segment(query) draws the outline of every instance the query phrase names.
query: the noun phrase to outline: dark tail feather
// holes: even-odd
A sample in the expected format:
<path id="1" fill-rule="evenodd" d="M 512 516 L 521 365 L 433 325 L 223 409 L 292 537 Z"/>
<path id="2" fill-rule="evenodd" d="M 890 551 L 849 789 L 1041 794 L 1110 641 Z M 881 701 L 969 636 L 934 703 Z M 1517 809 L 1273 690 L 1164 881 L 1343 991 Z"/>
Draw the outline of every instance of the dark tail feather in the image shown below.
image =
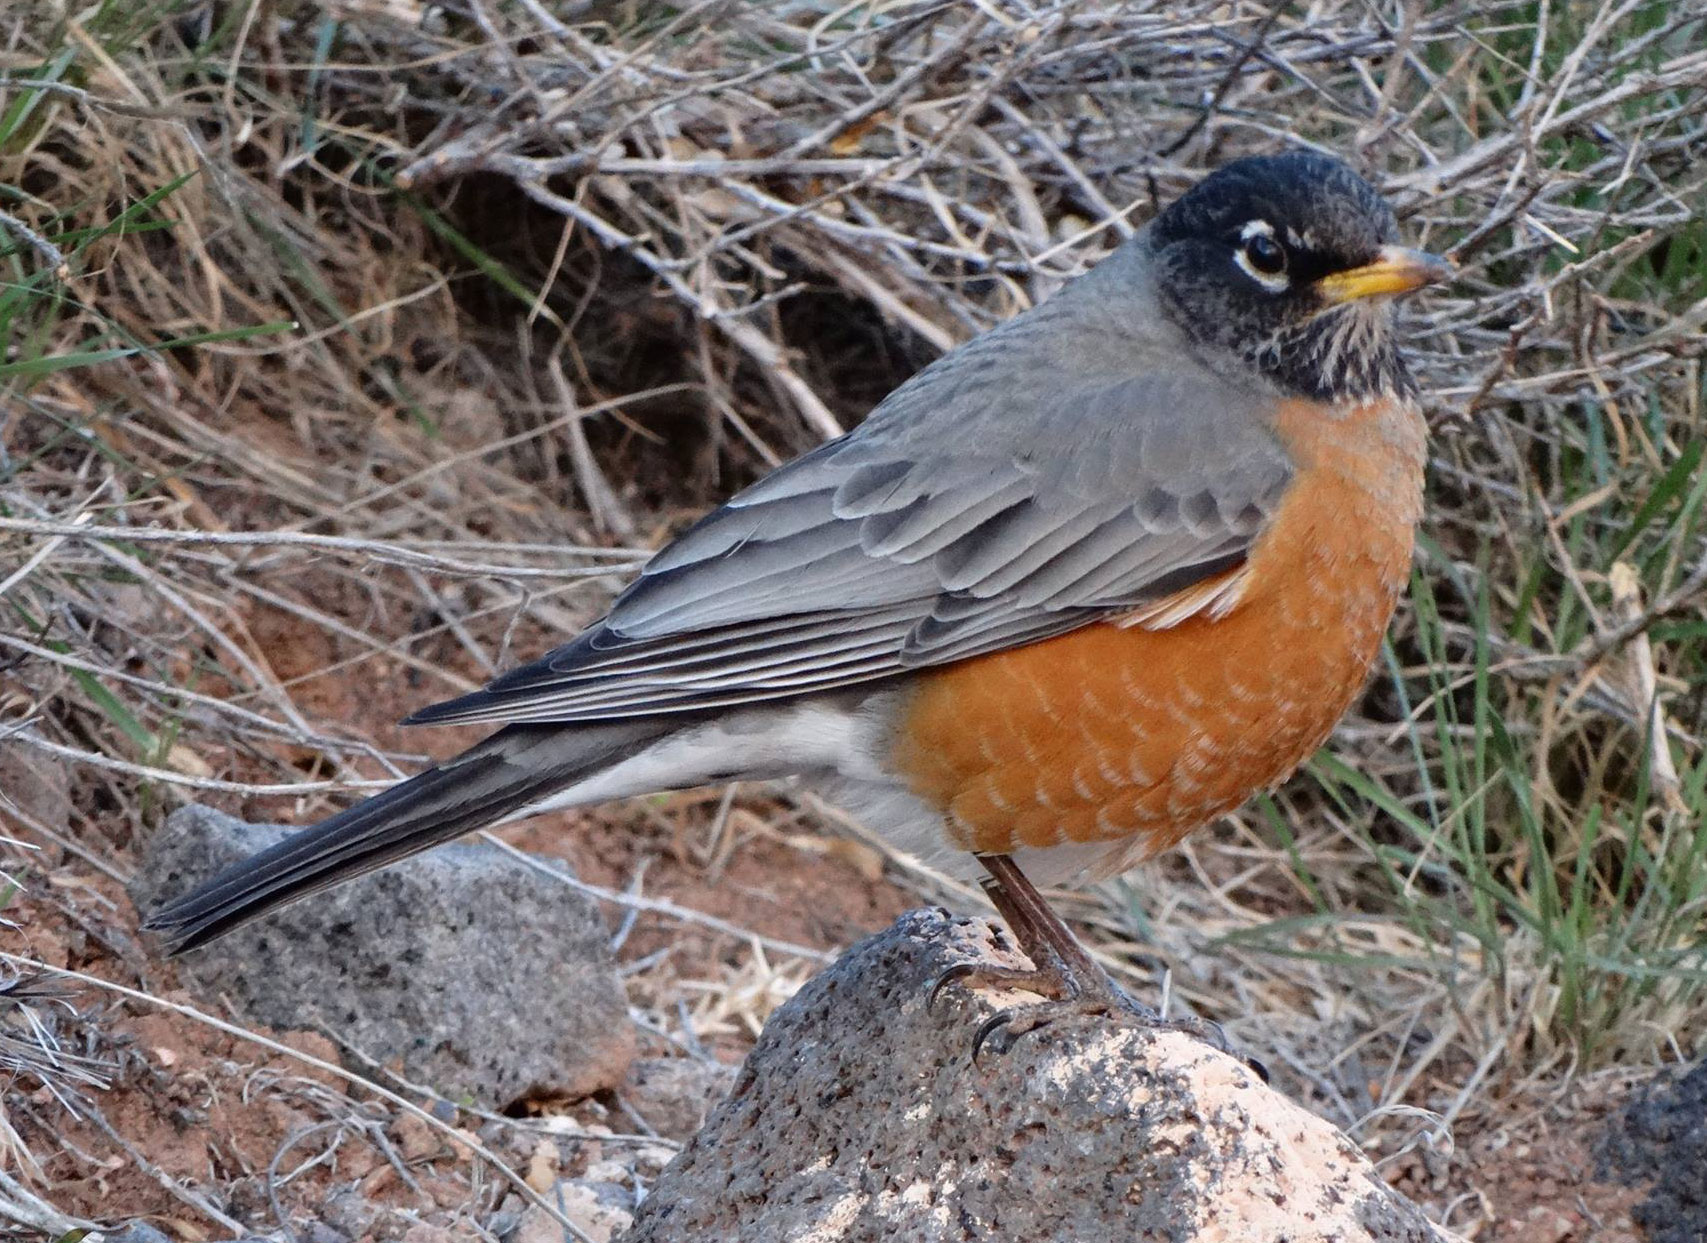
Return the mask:
<path id="1" fill-rule="evenodd" d="M 151 912 L 143 927 L 167 934 L 173 955 L 200 946 L 273 909 L 483 827 L 624 759 L 682 724 L 653 718 L 591 726 L 521 725 L 507 727 L 445 764 L 427 770 L 292 836 L 271 848 L 233 865 L 193 892 Z"/>

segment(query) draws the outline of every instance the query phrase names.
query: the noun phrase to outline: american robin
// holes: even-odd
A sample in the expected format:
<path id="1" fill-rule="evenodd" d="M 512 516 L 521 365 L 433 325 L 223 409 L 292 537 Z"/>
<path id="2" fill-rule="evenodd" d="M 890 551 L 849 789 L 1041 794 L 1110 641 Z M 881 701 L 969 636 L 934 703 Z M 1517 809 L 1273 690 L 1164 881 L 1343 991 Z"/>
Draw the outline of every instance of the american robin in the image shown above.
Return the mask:
<path id="1" fill-rule="evenodd" d="M 1393 327 L 1391 299 L 1451 275 L 1444 260 L 1396 246 L 1396 219 L 1377 191 L 1342 162 L 1316 153 L 1240 159 L 1208 177 L 1058 295 L 944 356 L 897 389 L 856 430 L 777 469 L 663 547 L 601 620 L 565 645 L 471 694 L 415 712 L 410 723 L 490 722 L 504 726 L 478 745 L 231 868 L 148 920 L 186 950 L 280 905 L 502 819 L 720 781 L 802 775 L 902 850 L 983 883 L 1036 969 L 996 974 L 1052 997 L 1037 1008 L 1130 1006 L 1026 879 L 1085 880 L 1121 871 L 1281 781 L 1323 741 L 1363 683 L 1408 572 L 1424 468 L 1425 430 Z"/>

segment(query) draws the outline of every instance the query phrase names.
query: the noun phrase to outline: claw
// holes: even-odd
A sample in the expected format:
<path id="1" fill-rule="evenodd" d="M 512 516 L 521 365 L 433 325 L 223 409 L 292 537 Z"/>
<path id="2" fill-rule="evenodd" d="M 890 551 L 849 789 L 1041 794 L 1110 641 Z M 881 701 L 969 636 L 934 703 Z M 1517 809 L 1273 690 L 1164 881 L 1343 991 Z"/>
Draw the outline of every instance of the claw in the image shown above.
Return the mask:
<path id="1" fill-rule="evenodd" d="M 1177 1031 L 1190 1035 L 1220 1052 L 1236 1056 L 1221 1024 L 1214 1021 L 1193 1016 L 1164 1020 L 1158 1016 L 1158 1026 Z"/>
<path id="2" fill-rule="evenodd" d="M 1004 1010 L 993 1015 L 980 1024 L 976 1030 L 971 1045 L 971 1059 L 974 1065 L 978 1064 L 979 1055 L 987 1039 L 998 1031 L 1008 1026 L 1013 1016 L 1012 1012 Z M 1011 1036 L 1007 1047 L 1011 1048 L 1013 1038 Z"/>
<path id="3" fill-rule="evenodd" d="M 964 980 L 978 971 L 979 965 L 972 962 L 961 962 L 948 967 L 937 976 L 931 987 L 927 1001 L 927 1011 L 934 1010 L 941 994 L 945 989 Z"/>
<path id="4" fill-rule="evenodd" d="M 972 1060 L 976 1065 L 980 1050 L 992 1035 L 1003 1032 L 1006 1038 L 999 1052 L 1009 1052 L 1018 1040 L 1029 1033 L 1045 1027 L 1061 1014 L 1092 1012 L 1094 1007 L 1085 1005 L 1077 997 L 1071 996 L 1063 999 L 1010 1007 L 999 1012 L 984 1021 L 975 1032 L 972 1044 Z"/>
<path id="5" fill-rule="evenodd" d="M 1267 1068 L 1260 1060 L 1242 1053 L 1233 1041 L 1228 1038 L 1222 1025 L 1215 1021 L 1193 1016 L 1168 1020 L 1158 1020 L 1158 1027 L 1180 1031 L 1245 1064 L 1266 1085 L 1271 1081 Z"/>

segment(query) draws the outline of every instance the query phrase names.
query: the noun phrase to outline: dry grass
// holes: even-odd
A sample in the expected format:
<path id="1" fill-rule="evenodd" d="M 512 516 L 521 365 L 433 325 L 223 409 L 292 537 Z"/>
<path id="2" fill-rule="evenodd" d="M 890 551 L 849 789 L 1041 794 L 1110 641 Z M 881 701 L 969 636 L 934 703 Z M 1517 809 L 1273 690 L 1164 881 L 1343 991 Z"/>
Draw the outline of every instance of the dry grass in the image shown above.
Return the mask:
<path id="1" fill-rule="evenodd" d="M 268 819 L 310 818 L 338 791 L 419 763 L 421 743 L 388 725 L 411 706 L 462 691 L 589 618 L 639 555 L 694 512 L 858 417 L 922 361 L 1049 294 L 1216 162 L 1303 141 L 1348 156 L 1385 183 L 1413 240 L 1457 257 L 1464 277 L 1415 316 L 1410 337 L 1437 430 L 1428 527 L 1411 602 L 1364 704 L 1309 773 L 1172 860 L 1070 905 L 1115 965 L 1222 1020 L 1290 1071 L 1289 1084 L 1389 1156 L 1583 1067 L 1684 1057 L 1705 1018 L 1699 956 L 1707 898 L 1703 349 L 1707 310 L 1707 21 L 1696 6 L 1648 2 L 1251 5 L 554 3 L 353 2 L 329 6 L 106 5 L 72 16 L 36 9 L 0 20 L 0 717 L 8 794 L 32 771 L 70 774 L 70 805 L 19 797 L 2 865 L 43 902 L 101 930 L 120 976 L 157 989 L 126 922 L 63 878 L 124 877 L 136 837 L 192 797 Z M 689 1046 L 771 1005 L 813 949 L 773 936 L 710 991 L 637 978 L 647 1026 Z M 713 797 L 671 812 L 717 858 L 731 809 Z M 784 792 L 748 793 L 734 809 L 771 826 L 819 815 Z M 627 905 L 671 926 L 705 919 L 644 894 Z M 938 883 L 895 863 L 889 876 L 927 896 Z"/>

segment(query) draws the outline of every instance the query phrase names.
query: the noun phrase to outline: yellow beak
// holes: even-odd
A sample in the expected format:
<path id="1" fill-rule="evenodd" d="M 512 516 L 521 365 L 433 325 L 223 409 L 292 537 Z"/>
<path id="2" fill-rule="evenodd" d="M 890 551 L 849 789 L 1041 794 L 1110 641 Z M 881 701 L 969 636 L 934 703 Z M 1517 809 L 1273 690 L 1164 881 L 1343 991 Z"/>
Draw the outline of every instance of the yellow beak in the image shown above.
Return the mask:
<path id="1" fill-rule="evenodd" d="M 1447 281 L 1455 275 L 1455 268 L 1449 261 L 1429 253 L 1395 246 L 1381 248 L 1376 262 L 1324 276 L 1315 282 L 1315 287 L 1327 303 L 1335 305 L 1365 298 L 1409 293 L 1431 284 Z"/>

